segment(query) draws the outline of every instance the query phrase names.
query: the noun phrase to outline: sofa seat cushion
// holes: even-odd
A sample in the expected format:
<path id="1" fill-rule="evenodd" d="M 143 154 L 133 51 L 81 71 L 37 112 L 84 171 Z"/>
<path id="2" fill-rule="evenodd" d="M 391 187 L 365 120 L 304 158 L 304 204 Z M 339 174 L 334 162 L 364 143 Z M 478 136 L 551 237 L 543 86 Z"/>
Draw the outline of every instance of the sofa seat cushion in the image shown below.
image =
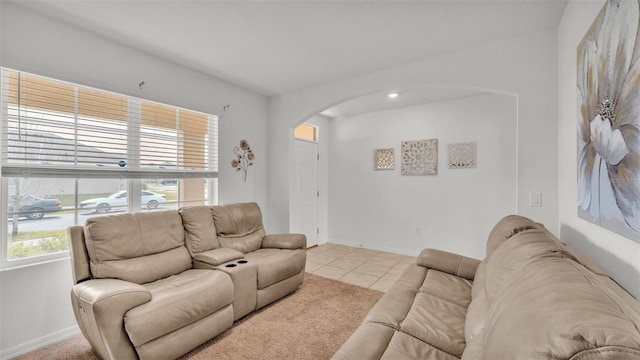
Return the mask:
<path id="1" fill-rule="evenodd" d="M 389 347 L 382 358 L 415 359 L 421 358 L 446 359 L 460 358 L 465 348 L 465 320 L 467 308 L 471 301 L 472 281 L 443 272 L 416 265 L 412 265 L 407 268 L 401 277 L 370 311 L 363 322 L 383 325 L 398 331 L 389 342 Z"/>
<path id="2" fill-rule="evenodd" d="M 426 275 L 425 280 L 422 286 L 419 290 L 420 293 L 424 293 L 440 299 L 446 302 L 454 304 L 465 309 L 468 307 L 471 301 L 471 295 L 472 281 L 454 275 L 431 269 L 429 269 Z"/>
<path id="3" fill-rule="evenodd" d="M 367 315 L 364 321 L 366 323 L 375 323 L 382 324 L 395 329 L 400 329 L 400 325 L 410 311 L 416 295 L 423 284 L 427 272 L 426 268 L 413 264 L 407 268 L 401 277 L 385 294 L 374 306 Z"/>
<path id="4" fill-rule="evenodd" d="M 465 347 L 464 327 L 467 308 L 471 300 L 471 281 L 462 278 L 435 270 L 428 270 L 423 285 L 418 291 L 406 319 L 401 324 L 400 331 L 458 358 L 462 355 Z"/>
<path id="5" fill-rule="evenodd" d="M 257 265 L 258 287 L 259 290 L 291 277 L 303 271 L 305 266 L 306 258 L 306 250 L 302 249 L 291 250 L 287 249 L 264 248 L 245 254 L 245 259 Z"/>
<path id="6" fill-rule="evenodd" d="M 459 359 L 433 346 L 400 331 L 394 329 L 383 324 L 366 322 L 361 324 L 333 356 L 331 360 L 353 360 L 374 359 L 397 360 L 434 359 L 432 360 L 455 360 Z"/>
<path id="7" fill-rule="evenodd" d="M 412 336 L 400 331 L 396 331 L 383 355 L 380 359 L 383 360 L 411 360 L 418 359 L 441 360 L 458 360 L 459 358 L 439 349 Z"/>
<path id="8" fill-rule="evenodd" d="M 389 343 L 396 331 L 392 328 L 381 324 L 363 322 L 332 357 L 332 360 L 351 360 L 374 359 L 380 359 L 386 350 Z"/>
<path id="9" fill-rule="evenodd" d="M 233 285 L 230 277 L 222 271 L 196 269 L 192 269 L 170 277 L 158 280 L 144 285 L 151 293 L 151 301 L 127 311 L 124 318 L 125 328 L 133 345 L 137 347 L 150 341 L 188 325 L 213 313 L 232 303 L 233 297 Z"/>

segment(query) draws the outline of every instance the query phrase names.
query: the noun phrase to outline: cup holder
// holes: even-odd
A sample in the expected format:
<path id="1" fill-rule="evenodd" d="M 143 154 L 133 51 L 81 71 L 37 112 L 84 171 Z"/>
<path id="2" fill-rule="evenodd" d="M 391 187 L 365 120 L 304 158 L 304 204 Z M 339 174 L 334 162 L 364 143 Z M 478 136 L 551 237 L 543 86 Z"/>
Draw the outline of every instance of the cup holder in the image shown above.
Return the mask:
<path id="1" fill-rule="evenodd" d="M 228 264 L 226 265 L 225 266 L 225 267 L 230 268 L 234 267 L 237 265 L 235 264 Z"/>
<path id="2" fill-rule="evenodd" d="M 236 263 L 241 264 L 245 264 L 249 262 L 246 260 L 240 260 Z"/>

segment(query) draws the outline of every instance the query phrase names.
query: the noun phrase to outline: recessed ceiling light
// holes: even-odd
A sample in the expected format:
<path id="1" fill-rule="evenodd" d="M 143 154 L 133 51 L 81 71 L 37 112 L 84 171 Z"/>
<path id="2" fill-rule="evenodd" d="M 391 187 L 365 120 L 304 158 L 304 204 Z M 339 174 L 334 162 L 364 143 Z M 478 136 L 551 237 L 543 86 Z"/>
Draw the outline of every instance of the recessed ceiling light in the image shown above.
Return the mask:
<path id="1" fill-rule="evenodd" d="M 389 93 L 388 96 L 390 98 L 394 98 L 398 97 L 399 94 L 397 93 Z"/>

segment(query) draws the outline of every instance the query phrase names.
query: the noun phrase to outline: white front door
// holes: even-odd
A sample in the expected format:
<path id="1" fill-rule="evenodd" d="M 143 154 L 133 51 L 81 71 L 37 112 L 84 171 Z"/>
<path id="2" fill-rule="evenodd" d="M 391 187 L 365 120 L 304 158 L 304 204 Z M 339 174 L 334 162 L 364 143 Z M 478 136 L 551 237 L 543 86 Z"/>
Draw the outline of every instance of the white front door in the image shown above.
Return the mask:
<path id="1" fill-rule="evenodd" d="M 318 147 L 318 143 L 295 139 L 295 180 L 293 185 L 295 189 L 293 203 L 293 213 L 292 232 L 305 234 L 307 238 L 307 246 L 310 247 L 318 244 Z"/>

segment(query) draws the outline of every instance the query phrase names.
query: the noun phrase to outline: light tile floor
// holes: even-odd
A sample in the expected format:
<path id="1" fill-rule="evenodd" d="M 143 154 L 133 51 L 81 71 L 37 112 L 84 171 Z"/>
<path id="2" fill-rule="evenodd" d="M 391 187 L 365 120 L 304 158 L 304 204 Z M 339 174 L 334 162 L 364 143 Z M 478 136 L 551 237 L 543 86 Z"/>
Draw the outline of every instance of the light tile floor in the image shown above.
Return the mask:
<path id="1" fill-rule="evenodd" d="M 400 276 L 409 265 L 416 263 L 416 257 L 408 256 L 385 252 L 328 243 L 311 248 L 307 250 L 306 272 L 321 276 L 330 278 L 345 282 L 386 292 Z"/>

